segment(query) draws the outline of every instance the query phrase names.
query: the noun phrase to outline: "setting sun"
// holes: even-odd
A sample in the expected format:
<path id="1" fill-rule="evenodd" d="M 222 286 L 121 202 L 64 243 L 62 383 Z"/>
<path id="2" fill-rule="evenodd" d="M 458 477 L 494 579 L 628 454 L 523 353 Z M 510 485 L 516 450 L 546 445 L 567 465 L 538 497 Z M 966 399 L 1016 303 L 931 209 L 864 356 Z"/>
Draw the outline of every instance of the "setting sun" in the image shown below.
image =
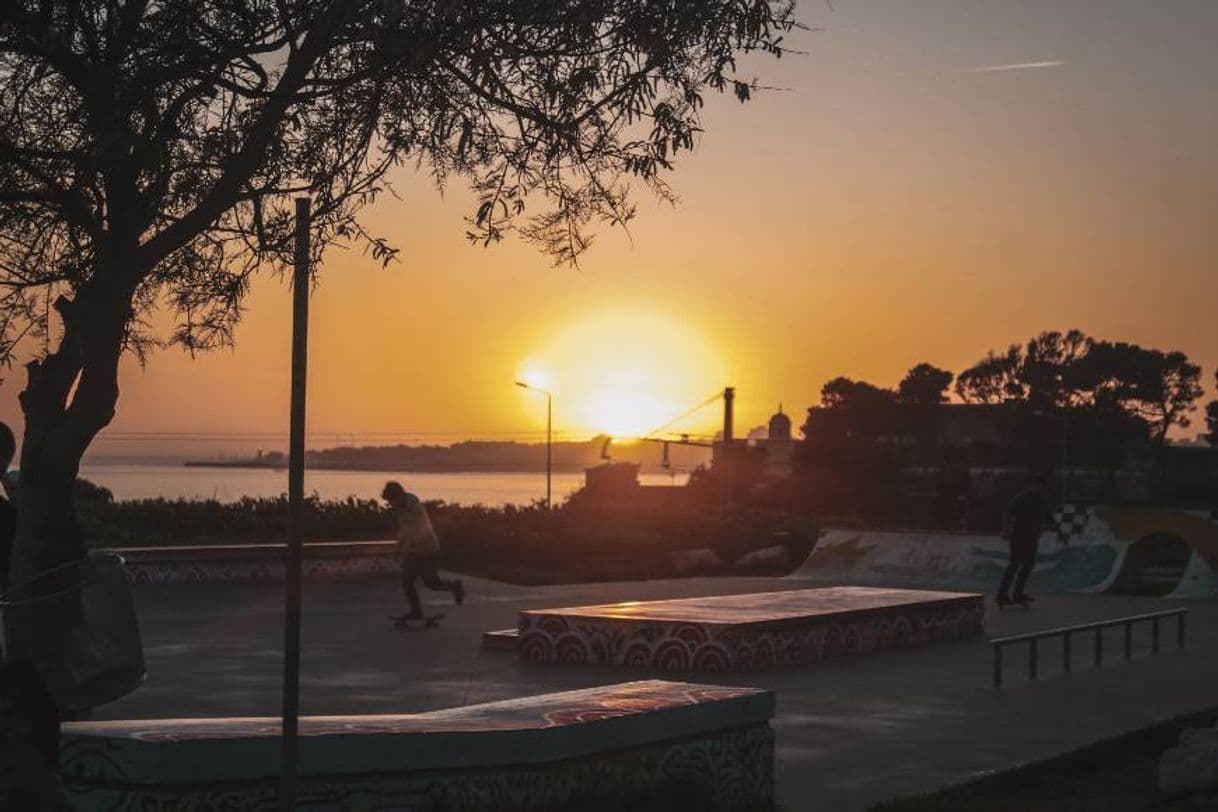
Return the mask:
<path id="1" fill-rule="evenodd" d="M 696 332 L 663 314 L 646 311 L 611 311 L 590 316 L 556 331 L 521 365 L 518 378 L 527 384 L 555 392 L 555 423 L 566 431 L 604 433 L 620 438 L 639 437 L 673 419 L 724 384 L 725 372 L 714 348 Z M 707 415 L 693 415 L 678 427 L 691 431 L 708 425 Z"/>

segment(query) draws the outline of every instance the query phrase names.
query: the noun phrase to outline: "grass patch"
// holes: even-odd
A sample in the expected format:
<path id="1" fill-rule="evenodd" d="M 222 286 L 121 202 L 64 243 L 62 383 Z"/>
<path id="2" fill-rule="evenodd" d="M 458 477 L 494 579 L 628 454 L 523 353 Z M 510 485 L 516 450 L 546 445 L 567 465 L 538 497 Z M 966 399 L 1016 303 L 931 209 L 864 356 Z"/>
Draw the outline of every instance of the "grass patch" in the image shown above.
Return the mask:
<path id="1" fill-rule="evenodd" d="M 1059 757 L 1033 763 L 923 796 L 887 802 L 874 807 L 869 812 L 1078 812 L 1197 812 L 1218 810 L 1218 788 L 1189 796 L 1166 797 L 1157 790 L 1158 759 L 1165 750 L 1176 745 L 1181 731 L 1188 727 L 1212 727 L 1218 717 L 1218 707 L 1212 707 L 1075 750 Z"/>

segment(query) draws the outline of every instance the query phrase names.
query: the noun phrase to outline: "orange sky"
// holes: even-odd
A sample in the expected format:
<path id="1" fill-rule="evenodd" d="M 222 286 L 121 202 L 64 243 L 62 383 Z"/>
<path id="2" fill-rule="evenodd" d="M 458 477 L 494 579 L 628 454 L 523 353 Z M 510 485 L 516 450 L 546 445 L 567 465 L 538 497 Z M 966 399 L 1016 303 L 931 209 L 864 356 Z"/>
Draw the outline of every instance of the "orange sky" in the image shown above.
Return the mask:
<path id="1" fill-rule="evenodd" d="M 741 429 L 762 422 L 780 400 L 799 422 L 827 378 L 841 374 L 893 385 L 907 367 L 924 360 L 958 371 L 986 352 L 1044 329 L 1078 327 L 1094 335 L 1185 351 L 1204 368 L 1210 390 L 1218 354 L 1214 268 L 1218 253 L 1218 48 L 1218 2 L 963 2 L 834 0 L 833 8 L 805 0 L 800 17 L 826 30 L 797 38 L 809 55 L 752 64 L 766 84 L 786 87 L 743 106 L 722 99 L 708 105 L 707 132 L 694 156 L 683 159 L 673 180 L 683 202 L 675 210 L 644 200 L 630 234 L 602 233 L 580 269 L 555 268 L 531 247 L 511 241 L 486 250 L 469 246 L 462 237 L 471 198 L 457 187 L 441 198 L 424 180 L 403 172 L 397 185 L 404 201 L 384 197 L 366 219 L 402 248 L 402 261 L 384 271 L 359 253 L 330 252 L 312 306 L 309 417 L 314 446 L 395 436 L 417 441 L 538 431 L 545 415 L 541 401 L 511 385 L 527 366 L 547 368 L 554 382 L 556 428 L 576 434 L 646 423 L 653 414 L 678 412 L 728 383 L 738 387 Z M 177 350 L 155 355 L 147 369 L 124 368 L 118 419 L 96 448 L 106 454 L 143 453 L 155 446 L 119 438 L 126 432 L 283 432 L 288 408 L 289 291 L 269 277 L 257 283 L 234 349 L 191 360 Z M 12 420 L 21 372 L 14 369 L 0 389 L 0 416 Z M 188 446 L 185 456 L 213 456 L 238 446 L 213 439 Z M 684 426 L 703 430 L 715 421 L 710 411 Z M 243 445 L 281 446 L 261 437 Z"/>

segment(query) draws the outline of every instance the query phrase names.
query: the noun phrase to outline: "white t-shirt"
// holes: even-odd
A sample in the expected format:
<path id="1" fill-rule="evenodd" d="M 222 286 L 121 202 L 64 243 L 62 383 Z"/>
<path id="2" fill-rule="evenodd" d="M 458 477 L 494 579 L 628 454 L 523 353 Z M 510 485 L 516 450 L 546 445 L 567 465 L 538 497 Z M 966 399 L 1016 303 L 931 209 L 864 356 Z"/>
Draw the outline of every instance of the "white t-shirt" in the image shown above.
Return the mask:
<path id="1" fill-rule="evenodd" d="M 407 493 L 397 507 L 398 527 L 398 548 L 400 553 L 412 553 L 420 555 L 432 555 L 440 551 L 438 538 L 430 521 L 425 507 L 415 494 Z"/>

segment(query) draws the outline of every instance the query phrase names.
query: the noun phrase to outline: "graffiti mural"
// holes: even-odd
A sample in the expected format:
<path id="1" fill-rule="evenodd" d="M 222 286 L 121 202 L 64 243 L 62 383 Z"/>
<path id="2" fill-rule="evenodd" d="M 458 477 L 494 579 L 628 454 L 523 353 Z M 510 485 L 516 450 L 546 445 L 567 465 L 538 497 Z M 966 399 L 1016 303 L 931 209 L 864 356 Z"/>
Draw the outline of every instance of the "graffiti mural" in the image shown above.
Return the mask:
<path id="1" fill-rule="evenodd" d="M 1043 534 L 1031 583 L 1034 590 L 1049 592 L 1102 592 L 1115 588 L 1131 545 L 1156 535 L 1182 539 L 1192 551 L 1186 565 L 1181 568 L 1178 586 L 1169 593 L 1172 597 L 1218 597 L 1218 522 L 1211 511 L 1102 506 L 1090 507 L 1068 506 L 1057 513 L 1058 525 Z M 831 529 L 824 532 L 803 566 L 787 578 L 816 582 L 980 590 L 988 592 L 994 590 L 1009 560 L 1006 542 L 996 535 L 938 532 Z"/>

